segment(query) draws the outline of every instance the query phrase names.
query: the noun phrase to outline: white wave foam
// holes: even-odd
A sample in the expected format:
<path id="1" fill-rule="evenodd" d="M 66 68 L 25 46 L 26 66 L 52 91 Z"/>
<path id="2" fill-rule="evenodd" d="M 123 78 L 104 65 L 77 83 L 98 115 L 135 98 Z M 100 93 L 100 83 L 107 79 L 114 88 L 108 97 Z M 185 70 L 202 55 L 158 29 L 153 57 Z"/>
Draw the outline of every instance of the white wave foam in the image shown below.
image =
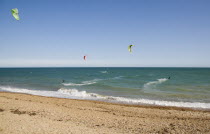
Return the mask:
<path id="1" fill-rule="evenodd" d="M 70 83 L 72 82 L 68 83 L 61 83 L 65 86 L 81 86 L 94 84 L 98 82 L 99 81 L 106 80 L 108 79 L 95 79 L 88 81 L 84 81 L 80 83 Z M 115 77 L 109 79 L 120 79 L 124 76 L 117 76 Z"/>
<path id="2" fill-rule="evenodd" d="M 73 83 L 63 83 L 64 86 L 79 86 L 88 85 L 96 83 L 97 82 L 94 82 L 90 83 L 85 83 L 81 84 Z"/>
<path id="3" fill-rule="evenodd" d="M 108 73 L 108 71 L 99 71 L 102 73 Z"/>
<path id="4" fill-rule="evenodd" d="M 31 90 L 22 88 L 8 87 L 4 87 L 0 86 L 0 88 L 1 90 L 10 92 L 25 93 L 35 95 L 45 96 L 52 97 L 67 98 L 68 98 L 68 97 L 64 95 L 59 93 L 59 92 L 54 91 L 50 91 L 36 90 Z"/>
<path id="5" fill-rule="evenodd" d="M 146 89 L 154 87 L 157 85 L 167 81 L 169 79 L 165 78 L 160 78 L 162 79 L 159 79 L 156 81 L 149 82 L 145 84 L 144 85 L 145 90 Z"/>
<path id="6" fill-rule="evenodd" d="M 97 83 L 97 81 L 101 80 L 99 79 L 96 79 L 88 81 L 84 81 L 81 83 L 61 83 L 65 86 L 78 86 L 89 85 Z"/>
<path id="7" fill-rule="evenodd" d="M 110 79 L 120 79 L 124 77 L 122 76 L 117 76 L 113 78 Z"/>
<path id="8" fill-rule="evenodd" d="M 137 104 L 135 105 L 146 104 L 152 105 L 167 106 L 182 107 L 191 108 L 195 108 L 210 109 L 210 103 L 191 102 L 183 102 L 167 101 L 159 100 L 141 99 L 133 99 L 121 97 L 107 96 L 100 95 L 95 93 L 88 93 L 85 91 L 79 91 L 76 89 L 70 89 L 62 88 L 57 91 L 48 91 L 32 90 L 19 88 L 7 87 L 1 87 L 0 85 L 0 89 L 6 91 L 13 92 L 26 93 L 36 95 L 46 96 L 63 98 L 80 99 L 98 100 L 102 101 L 113 102 L 123 103 L 130 104 Z"/>
<path id="9" fill-rule="evenodd" d="M 157 100 L 141 99 L 131 99 L 120 97 L 114 97 L 118 99 L 117 100 L 122 102 L 126 102 L 130 104 L 148 104 L 152 105 L 167 106 L 181 107 L 190 108 L 197 108 L 210 109 L 210 103 L 206 103 L 192 102 L 183 102 L 167 101 Z"/>
<path id="10" fill-rule="evenodd" d="M 100 98 L 100 95 L 93 93 L 88 93 L 85 91 L 79 91 L 75 89 L 68 89 L 62 88 L 58 90 L 58 92 L 71 96 L 73 96 L 83 98 L 91 98 L 92 97 L 96 98 Z"/>

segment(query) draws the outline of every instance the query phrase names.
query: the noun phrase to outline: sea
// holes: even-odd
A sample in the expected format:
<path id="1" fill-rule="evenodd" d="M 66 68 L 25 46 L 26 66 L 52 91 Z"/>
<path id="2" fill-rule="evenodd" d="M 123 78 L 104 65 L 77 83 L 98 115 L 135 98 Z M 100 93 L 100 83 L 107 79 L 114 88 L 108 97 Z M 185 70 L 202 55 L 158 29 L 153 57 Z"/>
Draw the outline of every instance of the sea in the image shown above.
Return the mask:
<path id="1" fill-rule="evenodd" d="M 73 67 L 67 68 L 0 68 L 0 91 L 24 93 L 43 96 L 64 98 L 86 100 L 92 100 L 109 102 L 114 103 L 120 103 L 134 105 L 149 105 L 166 106 L 181 107 L 197 109 L 210 109 L 210 68 L 165 68 L 133 67 Z"/>

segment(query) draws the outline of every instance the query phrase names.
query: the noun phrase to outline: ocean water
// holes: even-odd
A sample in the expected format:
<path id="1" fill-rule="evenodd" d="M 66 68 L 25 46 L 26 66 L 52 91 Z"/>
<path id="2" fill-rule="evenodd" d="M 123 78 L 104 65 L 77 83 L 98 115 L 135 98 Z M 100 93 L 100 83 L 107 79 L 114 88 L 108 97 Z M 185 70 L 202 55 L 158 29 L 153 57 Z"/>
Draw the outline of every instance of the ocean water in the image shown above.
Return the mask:
<path id="1" fill-rule="evenodd" d="M 16 92 L 55 97 L 77 99 L 83 99 L 103 101 L 110 102 L 131 104 L 140 105 L 156 105 L 167 106 L 186 107 L 193 108 L 210 109 L 210 68 L 0 68 L 0 91 Z"/>

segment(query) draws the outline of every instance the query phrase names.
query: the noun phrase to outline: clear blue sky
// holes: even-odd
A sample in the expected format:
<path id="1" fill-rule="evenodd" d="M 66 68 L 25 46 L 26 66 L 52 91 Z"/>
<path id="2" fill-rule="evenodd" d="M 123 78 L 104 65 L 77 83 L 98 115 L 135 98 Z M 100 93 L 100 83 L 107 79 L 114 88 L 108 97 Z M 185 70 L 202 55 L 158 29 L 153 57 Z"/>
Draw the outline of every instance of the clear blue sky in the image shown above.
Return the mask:
<path id="1" fill-rule="evenodd" d="M 0 67 L 39 67 L 56 66 L 73 67 L 77 66 L 81 67 L 88 66 L 112 66 L 149 67 L 210 67 L 210 0 L 0 0 Z M 10 10 L 13 8 L 19 8 L 20 21 L 16 21 L 12 16 Z M 127 49 L 129 44 L 134 44 L 133 53 L 129 53 Z M 87 55 L 87 61 L 83 60 L 83 55 Z"/>

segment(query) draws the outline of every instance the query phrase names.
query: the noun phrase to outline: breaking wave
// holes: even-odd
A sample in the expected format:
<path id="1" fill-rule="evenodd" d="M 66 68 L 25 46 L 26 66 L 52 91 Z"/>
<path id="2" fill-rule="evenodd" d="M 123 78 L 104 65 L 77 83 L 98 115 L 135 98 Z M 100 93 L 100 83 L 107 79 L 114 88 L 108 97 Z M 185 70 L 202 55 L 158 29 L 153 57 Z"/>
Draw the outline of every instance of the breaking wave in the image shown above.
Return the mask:
<path id="1" fill-rule="evenodd" d="M 108 73 L 108 71 L 99 71 L 102 73 Z"/>
<path id="2" fill-rule="evenodd" d="M 123 78 L 123 76 L 116 76 L 116 77 L 104 79 L 95 79 L 88 81 L 84 81 L 80 83 L 71 83 L 73 82 L 66 83 L 62 83 L 62 85 L 67 86 L 80 86 L 91 85 L 96 83 L 100 81 L 107 80 L 115 80 Z"/>
<path id="3" fill-rule="evenodd" d="M 96 100 L 109 102 L 122 103 L 139 105 L 144 104 L 154 105 L 165 106 L 183 107 L 190 108 L 195 108 L 210 109 L 210 103 L 191 102 L 180 102 L 170 101 L 158 100 L 142 99 L 144 98 L 134 99 L 122 97 L 106 96 L 95 93 L 89 93 L 85 91 L 80 91 L 76 89 L 72 89 L 62 88 L 56 91 L 50 91 L 32 90 L 20 88 L 10 87 L 6 87 L 0 86 L 0 90 L 12 92 L 25 93 L 36 95 L 46 96 L 64 98 L 77 99 L 81 99 Z"/>
<path id="4" fill-rule="evenodd" d="M 99 79 L 96 79 L 88 81 L 84 81 L 81 83 L 61 83 L 65 86 L 80 86 L 89 85 L 97 83 L 97 81 L 101 80 Z"/>
<path id="5" fill-rule="evenodd" d="M 144 86 L 144 89 L 152 88 L 155 87 L 155 86 L 167 81 L 169 79 L 165 78 L 160 78 L 162 79 L 157 79 L 157 81 L 152 81 L 145 84 L 144 84 L 143 88 Z"/>
<path id="6" fill-rule="evenodd" d="M 121 79 L 125 76 L 117 76 L 112 78 L 110 79 Z"/>

